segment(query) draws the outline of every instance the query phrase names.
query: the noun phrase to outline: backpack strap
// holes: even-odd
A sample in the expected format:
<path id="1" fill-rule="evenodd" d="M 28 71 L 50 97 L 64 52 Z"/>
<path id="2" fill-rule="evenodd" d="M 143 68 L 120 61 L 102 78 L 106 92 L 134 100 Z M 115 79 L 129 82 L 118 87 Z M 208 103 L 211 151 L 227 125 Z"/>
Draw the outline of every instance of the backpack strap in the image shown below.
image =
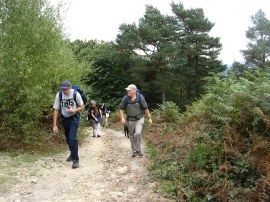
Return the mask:
<path id="1" fill-rule="evenodd" d="M 62 91 L 60 89 L 59 94 L 59 98 L 60 104 L 61 106 L 62 98 Z"/>
<path id="2" fill-rule="evenodd" d="M 141 106 L 141 94 L 139 93 L 137 93 L 138 102 Z"/>
<path id="3" fill-rule="evenodd" d="M 77 96 L 77 91 L 78 90 L 74 89 L 73 96 L 73 98 L 76 104 L 77 107 L 78 104 L 77 103 L 76 94 Z"/>
<path id="4" fill-rule="evenodd" d="M 125 99 L 125 108 L 129 103 L 129 98 L 126 94 Z"/>
<path id="5" fill-rule="evenodd" d="M 140 104 L 142 110 L 141 100 L 141 96 L 143 96 L 139 93 L 135 94 L 137 95 L 137 99 L 139 104 Z M 125 105 L 126 107 L 129 103 L 129 98 L 126 94 L 125 99 Z"/>
<path id="6" fill-rule="evenodd" d="M 141 103 L 141 99 L 142 95 L 139 93 L 135 94 L 137 95 L 137 102 L 135 102 L 140 104 L 141 114 L 145 113 L 142 111 L 144 111 Z M 126 94 L 125 99 L 125 106 L 126 108 L 129 103 L 130 105 L 129 101 L 129 98 Z M 130 117 L 131 118 L 135 118 L 135 120 L 139 120 L 137 118 L 137 116 L 133 117 L 131 116 L 127 116 L 128 121 Z"/>
<path id="7" fill-rule="evenodd" d="M 74 89 L 73 96 L 73 98 L 77 106 L 76 93 L 77 95 L 77 90 Z M 59 98 L 60 104 L 61 106 L 62 98 L 62 92 L 60 89 L 59 94 Z"/>

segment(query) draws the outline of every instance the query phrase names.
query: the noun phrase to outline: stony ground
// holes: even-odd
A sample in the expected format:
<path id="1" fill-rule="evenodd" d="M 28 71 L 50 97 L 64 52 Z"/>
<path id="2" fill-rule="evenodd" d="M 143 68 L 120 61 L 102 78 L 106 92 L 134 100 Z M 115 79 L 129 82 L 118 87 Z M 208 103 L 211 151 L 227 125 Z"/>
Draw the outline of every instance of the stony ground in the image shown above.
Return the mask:
<path id="1" fill-rule="evenodd" d="M 171 199 L 167 199 L 158 192 L 156 184 L 149 179 L 149 174 L 147 170 L 147 153 L 142 157 L 131 158 L 130 141 L 124 136 L 123 132 L 107 129 L 103 129 L 101 138 L 93 138 L 91 131 L 86 131 L 89 135 L 83 144 L 79 147 L 80 163 L 80 168 L 76 169 L 71 169 L 71 163 L 65 161 L 68 155 L 68 152 L 49 157 L 43 157 L 33 162 L 20 164 L 13 163 L 11 157 L 4 156 L 0 154 L 0 160 L 2 163 L 0 166 L 0 201 L 32 202 L 43 201 L 86 201 L 103 202 L 124 201 L 161 202 L 174 201 Z M 10 178 L 6 178 L 7 174 Z"/>

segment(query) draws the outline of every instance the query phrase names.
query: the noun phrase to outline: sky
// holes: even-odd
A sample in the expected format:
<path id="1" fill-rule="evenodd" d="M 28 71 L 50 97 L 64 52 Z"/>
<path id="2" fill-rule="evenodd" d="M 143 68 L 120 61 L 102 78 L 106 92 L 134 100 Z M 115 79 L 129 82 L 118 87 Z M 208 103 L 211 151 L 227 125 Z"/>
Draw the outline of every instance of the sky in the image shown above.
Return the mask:
<path id="1" fill-rule="evenodd" d="M 89 40 L 94 39 L 108 41 L 114 41 L 116 38 L 120 24 L 137 22 L 143 15 L 145 11 L 145 5 L 148 4 L 153 6 L 160 10 L 162 14 L 172 14 L 170 4 L 173 0 L 50 0 L 51 4 L 55 6 L 61 2 L 63 3 L 62 15 L 64 27 L 64 32 L 71 41 L 78 39 L 85 40 Z M 245 34 L 249 26 L 252 26 L 251 20 L 250 16 L 255 15 L 260 8 L 265 13 L 267 18 L 270 20 L 270 0 L 180 0 L 182 1 L 174 0 L 175 3 L 183 3 L 185 9 L 196 8 L 202 8 L 206 17 L 215 24 L 215 25 L 209 34 L 214 37 L 219 37 L 223 48 L 219 57 L 220 60 L 225 64 L 231 64 L 236 61 L 239 62 L 245 62 L 240 51 L 246 49 L 247 40 Z"/>

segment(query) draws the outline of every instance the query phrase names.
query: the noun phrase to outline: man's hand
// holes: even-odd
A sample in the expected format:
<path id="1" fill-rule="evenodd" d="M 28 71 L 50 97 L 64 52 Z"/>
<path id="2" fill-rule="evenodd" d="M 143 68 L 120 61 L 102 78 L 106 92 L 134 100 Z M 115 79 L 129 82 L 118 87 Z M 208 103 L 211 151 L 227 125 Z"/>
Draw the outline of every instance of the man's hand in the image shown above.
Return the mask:
<path id="1" fill-rule="evenodd" d="M 126 121 L 124 117 L 124 110 L 119 109 L 121 110 L 119 110 L 120 120 L 123 125 L 127 124 L 126 123 Z"/>
<path id="2" fill-rule="evenodd" d="M 149 125 L 152 125 L 152 118 L 150 117 L 149 116 L 148 121 Z"/>
<path id="3" fill-rule="evenodd" d="M 53 127 L 53 130 L 52 128 L 53 132 L 52 130 L 53 134 L 56 135 L 58 133 L 57 120 L 59 110 L 54 109 L 53 116 L 53 125 L 52 123 Z"/>
<path id="4" fill-rule="evenodd" d="M 121 118 L 121 122 L 124 126 L 126 123 L 126 122 L 125 118 Z"/>
<path id="5" fill-rule="evenodd" d="M 147 110 L 146 108 L 145 113 L 145 114 L 148 119 L 149 126 L 150 125 L 152 125 L 152 119 L 148 108 Z"/>
<path id="6" fill-rule="evenodd" d="M 74 113 L 75 111 L 69 107 L 68 107 L 66 111 L 69 113 Z"/>
<path id="7" fill-rule="evenodd" d="M 57 126 L 53 126 L 53 134 L 56 135 L 59 131 Z"/>

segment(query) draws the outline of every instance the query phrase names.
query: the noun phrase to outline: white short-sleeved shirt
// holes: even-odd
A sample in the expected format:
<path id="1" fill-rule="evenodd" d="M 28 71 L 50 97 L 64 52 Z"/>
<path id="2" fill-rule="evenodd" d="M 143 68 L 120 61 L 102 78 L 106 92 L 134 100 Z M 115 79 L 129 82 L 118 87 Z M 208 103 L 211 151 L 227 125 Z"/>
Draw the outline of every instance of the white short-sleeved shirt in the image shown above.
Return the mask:
<path id="1" fill-rule="evenodd" d="M 56 95 L 53 107 L 54 109 L 59 110 L 61 106 L 61 111 L 63 116 L 65 117 L 69 117 L 74 115 L 77 113 L 69 113 L 67 112 L 67 108 L 70 107 L 72 109 L 76 109 L 78 104 L 78 106 L 82 106 L 84 105 L 80 93 L 77 92 L 76 95 L 76 102 L 74 99 L 73 92 L 74 94 L 74 89 L 71 89 L 70 93 L 67 95 L 66 96 L 63 92 L 62 95 L 62 100 L 60 104 L 60 102 L 59 91 Z M 76 103 L 77 101 L 77 105 Z"/>

